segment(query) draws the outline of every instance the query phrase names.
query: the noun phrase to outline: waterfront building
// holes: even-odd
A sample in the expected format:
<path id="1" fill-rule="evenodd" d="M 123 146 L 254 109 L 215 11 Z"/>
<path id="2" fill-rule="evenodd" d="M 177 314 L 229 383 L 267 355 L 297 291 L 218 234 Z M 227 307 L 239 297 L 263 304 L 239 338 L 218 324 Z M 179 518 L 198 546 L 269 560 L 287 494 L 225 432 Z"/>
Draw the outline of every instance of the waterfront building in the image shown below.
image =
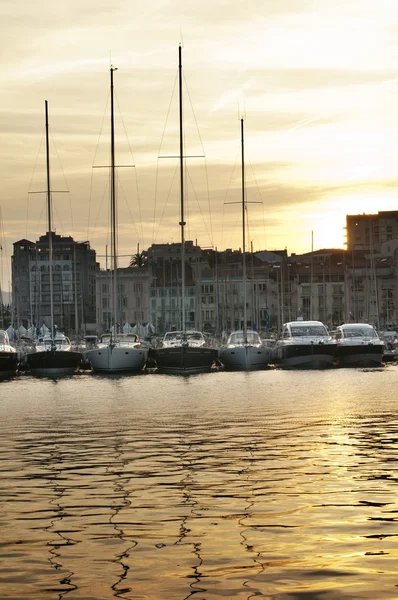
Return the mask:
<path id="1" fill-rule="evenodd" d="M 376 214 L 370 214 L 346 215 L 346 223 L 347 251 L 357 250 L 380 251 L 382 244 L 389 241 L 398 240 L 398 211 L 380 211 Z"/>
<path id="2" fill-rule="evenodd" d="M 59 329 L 68 333 L 83 333 L 95 325 L 95 276 L 96 254 L 88 242 L 75 242 L 71 236 L 60 236 L 52 231 L 53 265 L 52 275 L 53 287 L 54 322 Z M 28 328 L 32 325 L 39 327 L 43 324 L 50 327 L 50 283 L 49 260 L 49 236 L 48 232 L 35 243 L 25 239 L 13 243 L 13 254 L 11 258 L 12 274 L 12 297 L 14 316 L 14 325 Z"/>
<path id="3" fill-rule="evenodd" d="M 150 320 L 149 305 L 149 291 L 151 278 L 149 270 L 145 263 L 141 266 L 121 268 L 117 268 L 117 275 L 118 293 L 117 298 L 118 304 L 116 313 L 118 321 L 117 326 L 120 331 L 127 322 L 130 326 L 147 324 Z M 101 333 L 105 331 L 109 331 L 113 324 L 113 318 L 114 312 L 112 302 L 112 297 L 113 271 L 108 269 L 100 269 L 97 263 L 96 280 L 96 314 L 97 332 Z"/>

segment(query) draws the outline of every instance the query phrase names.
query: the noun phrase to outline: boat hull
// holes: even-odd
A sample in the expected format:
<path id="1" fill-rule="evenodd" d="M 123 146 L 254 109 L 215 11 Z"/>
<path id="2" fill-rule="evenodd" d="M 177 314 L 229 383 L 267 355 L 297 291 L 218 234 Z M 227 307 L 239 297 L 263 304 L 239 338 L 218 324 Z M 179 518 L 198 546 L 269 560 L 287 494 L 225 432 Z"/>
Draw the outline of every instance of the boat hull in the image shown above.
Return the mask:
<path id="1" fill-rule="evenodd" d="M 17 352 L 0 351 L 0 378 L 5 378 L 10 377 L 16 373 L 18 368 L 18 356 Z"/>
<path id="2" fill-rule="evenodd" d="M 384 345 L 340 345 L 337 347 L 336 358 L 336 364 L 340 367 L 379 367 L 383 360 Z"/>
<path id="3" fill-rule="evenodd" d="M 107 373 L 139 372 L 144 368 L 147 358 L 147 350 L 136 348 L 134 347 L 109 345 L 104 347 L 91 350 L 87 352 L 86 356 L 94 372 Z"/>
<path id="4" fill-rule="evenodd" d="M 323 369 L 329 368 L 333 367 L 336 351 L 336 344 L 290 344 L 279 346 L 276 351 L 278 358 L 283 368 Z"/>
<path id="5" fill-rule="evenodd" d="M 226 370 L 241 370 L 243 371 L 258 370 L 264 369 L 267 365 L 269 361 L 269 351 L 265 348 L 250 346 L 239 346 L 231 348 L 223 348 L 219 350 L 219 359 Z"/>
<path id="6" fill-rule="evenodd" d="M 56 350 L 52 349 L 29 353 L 26 358 L 26 364 L 28 369 L 32 374 L 41 376 L 58 375 L 73 375 L 78 369 L 82 360 L 82 356 L 80 352 L 64 350 Z"/>
<path id="7" fill-rule="evenodd" d="M 178 346 L 179 347 L 169 347 L 156 349 L 151 353 L 156 363 L 157 368 L 159 372 L 175 374 L 193 374 L 211 371 L 210 370 L 217 356 L 216 349 L 205 347 Z"/>

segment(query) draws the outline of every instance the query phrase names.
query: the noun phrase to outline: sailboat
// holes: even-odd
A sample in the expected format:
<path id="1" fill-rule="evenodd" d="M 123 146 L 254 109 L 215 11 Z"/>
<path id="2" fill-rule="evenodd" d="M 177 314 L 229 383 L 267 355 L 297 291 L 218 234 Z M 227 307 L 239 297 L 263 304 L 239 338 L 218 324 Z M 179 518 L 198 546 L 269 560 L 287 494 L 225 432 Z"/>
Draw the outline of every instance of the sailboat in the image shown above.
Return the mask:
<path id="1" fill-rule="evenodd" d="M 226 346 L 219 349 L 219 357 L 220 361 L 226 369 L 237 370 L 255 370 L 265 368 L 269 359 L 269 352 L 267 348 L 263 346 L 261 338 L 258 332 L 247 328 L 247 287 L 246 264 L 246 239 L 245 222 L 246 210 L 245 187 L 244 148 L 244 121 L 242 117 L 241 122 L 241 167 L 242 189 L 242 234 L 243 238 L 242 247 L 243 291 L 243 329 L 234 331 L 229 336 L 226 343 Z"/>
<path id="2" fill-rule="evenodd" d="M 117 332 L 118 322 L 118 305 L 117 254 L 117 216 L 116 205 L 115 154 L 114 113 L 114 93 L 113 74 L 116 68 L 111 65 L 110 72 L 111 114 L 111 154 L 110 177 L 110 201 L 111 223 L 111 233 L 112 287 L 113 325 L 109 334 L 104 334 L 95 348 L 87 352 L 86 356 L 95 372 L 114 374 L 122 372 L 137 372 L 142 370 L 146 363 L 148 351 L 142 347 L 138 335 L 121 333 Z"/>
<path id="3" fill-rule="evenodd" d="M 50 177 L 49 136 L 48 106 L 48 102 L 45 101 L 46 156 L 47 188 L 47 209 L 48 229 L 49 251 L 49 272 L 50 294 L 50 328 L 48 334 L 39 338 L 32 352 L 28 353 L 26 359 L 27 368 L 32 374 L 39 375 L 68 375 L 76 372 L 82 360 L 81 353 L 73 350 L 69 339 L 63 333 L 55 331 L 54 316 L 53 281 L 53 247 L 52 214 Z"/>
<path id="4" fill-rule="evenodd" d="M 216 349 L 208 346 L 207 342 L 202 332 L 198 331 L 189 331 L 186 327 L 185 302 L 185 237 L 184 228 L 186 224 L 184 212 L 184 156 L 182 110 L 182 49 L 180 44 L 179 49 L 179 129 L 180 153 L 179 157 L 180 165 L 180 218 L 179 222 L 181 234 L 181 322 L 182 326 L 181 331 L 167 332 L 164 337 L 162 346 L 153 351 L 153 357 L 160 372 L 179 374 L 186 374 L 206 372 L 210 370 L 216 358 Z"/>

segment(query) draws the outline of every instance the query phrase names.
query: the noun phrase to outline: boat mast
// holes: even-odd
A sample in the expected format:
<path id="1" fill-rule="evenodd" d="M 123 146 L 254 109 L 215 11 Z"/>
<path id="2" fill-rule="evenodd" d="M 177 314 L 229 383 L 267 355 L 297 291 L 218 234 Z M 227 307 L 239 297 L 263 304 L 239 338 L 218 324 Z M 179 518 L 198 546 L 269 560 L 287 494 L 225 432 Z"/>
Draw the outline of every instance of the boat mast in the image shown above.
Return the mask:
<path id="1" fill-rule="evenodd" d="M 181 228 L 181 280 L 182 278 L 181 288 L 182 331 L 185 335 L 186 324 L 185 323 L 185 241 L 184 228 L 186 224 L 184 220 L 184 186 L 183 167 L 184 169 L 183 160 L 183 122 L 182 99 L 182 49 L 180 44 L 179 49 L 179 117 L 180 139 L 180 220 L 179 224 Z"/>
<path id="2" fill-rule="evenodd" d="M 45 99 L 45 119 L 46 141 L 46 160 L 47 182 L 47 205 L 48 225 L 49 247 L 49 268 L 50 290 L 50 319 L 51 337 L 54 341 L 54 316 L 53 293 L 53 278 L 52 267 L 53 259 L 52 236 L 52 225 L 51 202 L 50 170 L 49 145 L 49 134 L 48 111 L 48 101 Z"/>
<path id="3" fill-rule="evenodd" d="M 111 164 L 110 179 L 111 213 L 111 251 L 113 255 L 111 258 L 111 262 L 113 270 L 113 294 L 112 292 L 113 301 L 114 334 L 117 334 L 117 298 L 118 294 L 117 279 L 117 251 L 116 228 L 116 196 L 115 173 L 115 143 L 114 120 L 114 96 L 113 73 L 118 68 L 111 66 L 110 71 L 111 112 Z"/>
<path id="4" fill-rule="evenodd" d="M 243 271 L 243 333 L 244 343 L 247 344 L 247 310 L 246 305 L 247 301 L 246 278 L 246 250 L 245 252 L 246 244 L 245 221 L 246 204 L 245 201 L 245 181 L 244 158 L 244 119 L 241 118 L 241 162 L 242 202 L 242 249 Z"/>

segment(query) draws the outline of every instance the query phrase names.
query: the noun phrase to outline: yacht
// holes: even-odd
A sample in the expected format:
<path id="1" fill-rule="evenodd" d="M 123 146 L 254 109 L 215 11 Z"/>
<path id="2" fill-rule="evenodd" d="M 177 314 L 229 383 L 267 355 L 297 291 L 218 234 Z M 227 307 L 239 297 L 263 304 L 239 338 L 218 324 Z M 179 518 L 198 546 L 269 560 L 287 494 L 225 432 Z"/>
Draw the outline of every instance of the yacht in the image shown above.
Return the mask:
<path id="1" fill-rule="evenodd" d="M 308 321 L 300 320 L 298 321 L 288 322 L 283 325 L 281 336 L 276 343 L 275 348 L 275 352 L 276 360 L 285 368 L 310 368 L 319 369 L 332 367 L 334 362 L 337 348 L 337 342 L 333 340 L 324 324 L 319 321 Z"/>
<path id="2" fill-rule="evenodd" d="M 339 325 L 334 333 L 334 338 L 337 343 L 336 362 L 337 366 L 346 367 L 375 367 L 380 366 L 383 360 L 383 354 L 385 350 L 385 344 L 379 337 L 375 329 L 372 325 L 365 323 L 351 323 Z"/>
<path id="3" fill-rule="evenodd" d="M 117 213 L 117 197 L 115 153 L 114 96 L 114 73 L 117 69 L 111 65 L 110 72 L 110 88 L 111 110 L 110 116 L 111 134 L 110 197 L 111 231 L 112 294 L 113 321 L 112 332 L 108 334 L 103 335 L 97 347 L 88 351 L 85 356 L 91 365 L 93 371 L 112 374 L 126 372 L 138 372 L 142 370 L 146 362 L 148 351 L 141 346 L 138 334 L 127 334 L 118 332 L 117 325 L 119 318 L 118 309 L 120 305 L 119 288 L 117 277 L 118 272 L 117 253 L 117 234 L 118 230 Z"/>
<path id="4" fill-rule="evenodd" d="M 186 326 L 186 317 L 185 270 L 185 229 L 186 223 L 185 216 L 184 186 L 185 182 L 184 178 L 185 166 L 183 120 L 182 67 L 182 49 L 180 44 L 179 51 L 178 79 L 179 83 L 179 131 L 180 145 L 179 160 L 180 182 L 180 205 L 179 222 L 181 238 L 181 305 L 180 309 L 181 317 L 181 332 L 167 332 L 164 337 L 162 346 L 153 350 L 151 356 L 156 364 L 158 371 L 179 374 L 199 373 L 210 371 L 217 356 L 217 350 L 208 346 L 204 341 L 204 335 L 200 332 L 190 332 Z"/>
<path id="5" fill-rule="evenodd" d="M 211 347 L 204 334 L 199 331 L 188 330 L 184 331 L 178 331 L 166 332 L 161 347 L 157 348 L 153 351 L 153 356 L 159 372 L 165 372 L 178 374 L 200 373 L 209 371 L 217 357 L 217 352 L 215 348 Z"/>
<path id="6" fill-rule="evenodd" d="M 102 335 L 97 343 L 85 353 L 85 357 L 89 362 L 93 371 L 103 373 L 120 373 L 132 371 L 141 371 L 144 367 L 146 363 L 148 351 L 142 347 L 138 334 L 118 334 L 108 333 Z"/>
<path id="7" fill-rule="evenodd" d="M 235 370 L 256 370 L 265 368 L 269 361 L 270 352 L 263 344 L 261 337 L 257 331 L 249 330 L 238 330 L 232 332 L 228 338 L 225 347 L 219 348 L 219 360 L 226 369 Z"/>
<path id="8" fill-rule="evenodd" d="M 18 368 L 18 354 L 16 350 L 10 343 L 7 331 L 3 330 L 0 330 L 0 378 L 4 378 L 9 377 L 15 374 Z"/>
<path id="9" fill-rule="evenodd" d="M 26 356 L 26 367 L 33 375 L 71 375 L 77 372 L 82 360 L 82 356 L 80 352 L 73 350 L 71 343 L 68 337 L 58 331 L 54 336 L 50 335 L 45 335 L 38 338 L 31 351 Z"/>

